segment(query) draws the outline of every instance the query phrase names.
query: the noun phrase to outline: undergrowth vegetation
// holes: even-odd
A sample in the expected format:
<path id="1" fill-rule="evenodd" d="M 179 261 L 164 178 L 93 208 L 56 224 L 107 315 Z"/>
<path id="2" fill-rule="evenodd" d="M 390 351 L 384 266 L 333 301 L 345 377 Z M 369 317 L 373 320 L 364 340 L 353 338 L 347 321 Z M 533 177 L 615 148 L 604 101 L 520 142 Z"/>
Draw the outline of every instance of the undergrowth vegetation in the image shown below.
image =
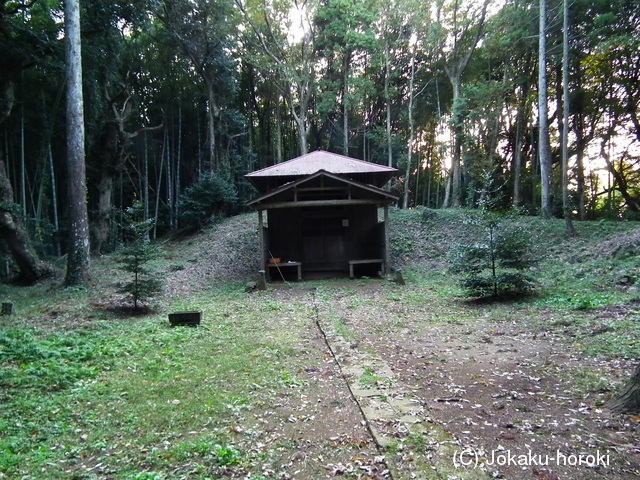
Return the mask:
<path id="1" fill-rule="evenodd" d="M 239 427 L 234 420 L 244 412 L 263 411 L 306 383 L 300 376 L 305 350 L 297 336 L 273 320 L 309 323 L 312 313 L 302 304 L 272 300 L 268 295 L 247 297 L 242 283 L 196 289 L 196 293 L 163 299 L 155 315 L 125 319 L 108 311 L 111 280 L 108 276 L 93 290 L 61 289 L 45 285 L 23 288 L 3 286 L 1 298 L 14 301 L 16 315 L 0 318 L 0 478 L 88 479 L 109 478 L 121 479 L 218 478 L 240 472 L 259 479 L 263 473 L 256 465 L 266 465 L 283 451 L 293 452 L 300 441 L 249 448 L 253 433 L 250 426 Z M 537 251 L 545 252 L 528 272 L 539 285 L 533 298 L 511 299 L 510 303 L 486 306 L 499 318 L 501 309 L 523 309 L 522 322 L 529 322 L 532 329 L 564 331 L 569 345 L 587 355 L 605 358 L 640 358 L 640 317 L 632 307 L 638 299 L 637 242 L 634 223 L 577 223 L 578 238 L 566 238 L 563 222 L 516 217 L 512 225 L 535 232 Z M 447 271 L 445 256 L 453 242 L 483 234 L 475 222 L 468 221 L 473 212 L 413 210 L 392 212 L 392 262 L 402 269 L 409 289 L 388 290 L 387 300 L 392 311 L 395 305 L 429 307 L 435 322 L 460 322 L 468 305 L 457 282 Z M 206 320 L 200 328 L 169 328 L 166 319 L 167 311 L 201 309 Z M 349 297 L 348 310 L 368 306 L 367 300 L 346 291 L 339 293 Z M 358 340 L 343 318 L 335 318 L 335 326 L 349 339 Z M 322 282 L 309 283 L 322 303 L 331 299 Z M 584 375 L 585 389 L 598 389 L 607 381 Z M 252 232 L 240 231 L 233 241 L 253 242 Z M 361 382 L 376 381 L 371 371 Z M 388 328 L 402 328 L 401 318 Z M 187 272 L 191 264 L 186 260 L 180 270 Z M 172 259 L 163 266 L 170 271 Z"/>
<path id="2" fill-rule="evenodd" d="M 241 285 L 211 291 L 207 297 L 189 299 L 189 304 L 205 311 L 209 321 L 200 328 L 170 328 L 164 318 L 153 316 L 144 319 L 86 322 L 81 329 L 44 331 L 33 327 L 34 318 L 16 318 L 3 322 L 0 334 L 0 401 L 3 406 L 0 415 L 0 478 L 104 478 L 105 473 L 117 473 L 117 478 L 152 478 L 153 469 L 166 472 L 167 468 L 191 470 L 204 478 L 237 464 L 244 468 L 251 463 L 251 455 L 234 445 L 233 415 L 239 411 L 269 404 L 277 391 L 288 389 L 296 380 L 289 372 L 293 338 L 263 323 L 264 313 L 270 310 L 270 305 L 260 303 L 251 308 L 245 308 Z M 182 300 L 173 304 L 177 310 L 185 305 Z"/>

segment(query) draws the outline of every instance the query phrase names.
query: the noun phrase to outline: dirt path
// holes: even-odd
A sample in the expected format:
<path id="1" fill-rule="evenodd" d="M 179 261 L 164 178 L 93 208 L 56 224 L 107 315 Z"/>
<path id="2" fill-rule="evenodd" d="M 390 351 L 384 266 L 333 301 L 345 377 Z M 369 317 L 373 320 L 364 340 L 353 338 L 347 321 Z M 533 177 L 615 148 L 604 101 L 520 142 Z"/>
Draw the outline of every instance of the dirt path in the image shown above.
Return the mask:
<path id="1" fill-rule="evenodd" d="M 429 433 L 428 421 L 424 407 L 413 391 L 397 380 L 396 376 L 387 362 L 374 352 L 358 349 L 356 345 L 339 333 L 339 317 L 337 324 L 332 309 L 314 299 L 317 325 L 338 365 L 351 393 L 378 448 L 380 463 L 384 462 L 389 471 L 386 476 L 398 480 L 422 477 L 419 472 L 430 470 L 431 466 L 428 450 L 418 449 L 410 452 L 411 460 L 407 462 L 387 461 L 384 453 L 394 449 L 398 439 L 412 435 L 422 438 Z"/>
<path id="2" fill-rule="evenodd" d="M 316 310 L 316 319 L 364 416 L 392 478 L 434 478 L 627 479 L 640 477 L 640 443 L 638 419 L 610 415 L 601 405 L 608 392 L 598 391 L 597 382 L 624 377 L 630 369 L 627 361 L 607 362 L 580 357 L 557 331 L 532 330 L 531 312 L 514 307 L 455 305 L 438 297 L 436 292 L 427 292 L 415 287 L 399 287 L 387 282 L 321 282 L 310 300 Z M 549 323 L 560 320 L 549 313 Z M 345 474 L 339 468 L 332 473 L 336 475 Z"/>
<path id="3" fill-rule="evenodd" d="M 303 461 L 296 454 L 284 455 L 273 467 L 291 457 L 298 459 L 276 478 L 312 479 L 344 476 L 351 478 L 385 478 L 385 467 L 394 477 L 460 479 L 465 478 L 556 479 L 640 479 L 639 419 L 612 415 L 602 406 L 614 388 L 626 379 L 635 366 L 631 360 L 583 357 L 569 325 L 580 315 L 595 321 L 602 314 L 606 323 L 618 315 L 617 311 L 549 313 L 532 307 L 475 305 L 458 301 L 429 288 L 412 285 L 401 287 L 383 282 L 359 280 L 275 285 L 256 297 L 286 304 L 292 299 L 315 311 L 314 316 L 296 318 L 299 324 L 294 329 L 290 320 L 272 319 L 274 328 L 292 328 L 292 334 L 312 346 L 294 360 L 306 366 L 292 370 L 303 384 L 292 390 L 269 420 L 272 434 L 284 438 L 306 438 L 291 442 L 290 448 L 304 447 Z M 249 277 L 256 271 L 255 258 L 256 215 L 235 218 L 211 229 L 203 238 L 170 246 L 168 253 L 175 263 L 169 294 L 180 297 L 230 281 Z M 451 241 L 476 236 L 465 218 L 432 212 L 427 220 L 403 211 L 392 217 L 392 244 L 404 247 L 393 251 L 395 265 L 437 262 Z M 589 234 L 566 249 L 560 239 L 550 247 L 563 258 L 607 258 L 622 245 L 633 245 L 638 235 L 636 231 L 626 236 L 616 236 L 596 249 L 589 247 Z M 620 311 L 620 321 L 638 320 L 639 312 Z M 293 411 L 305 419 L 303 423 L 288 421 Z M 316 321 L 328 338 L 328 345 L 316 327 Z M 367 416 L 368 428 L 361 426 L 362 412 Z M 603 225 L 601 235 L 612 233 Z M 609 455 L 602 462 L 598 455 Z"/>

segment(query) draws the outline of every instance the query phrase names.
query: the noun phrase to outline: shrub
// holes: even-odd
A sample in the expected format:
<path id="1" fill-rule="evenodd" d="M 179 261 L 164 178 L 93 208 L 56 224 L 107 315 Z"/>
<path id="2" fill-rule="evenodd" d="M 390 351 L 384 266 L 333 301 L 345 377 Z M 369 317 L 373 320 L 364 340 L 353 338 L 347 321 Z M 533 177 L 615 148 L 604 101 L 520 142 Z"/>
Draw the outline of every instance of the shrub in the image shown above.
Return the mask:
<path id="1" fill-rule="evenodd" d="M 535 281 L 524 273 L 538 262 L 534 252 L 531 235 L 525 229 L 514 227 L 504 229 L 496 219 L 487 220 L 486 231 L 486 237 L 481 241 L 473 244 L 455 245 L 449 253 L 450 271 L 461 276 L 460 283 L 462 287 L 469 296 L 484 297 L 494 297 L 526 294 L 531 292 L 535 286 Z"/>
<path id="2" fill-rule="evenodd" d="M 180 220 L 184 227 L 192 229 L 199 229 L 204 227 L 211 221 L 212 217 L 224 217 L 230 214 L 237 200 L 237 193 L 234 185 L 224 180 L 214 173 L 206 173 L 201 177 L 199 181 L 187 189 L 180 198 Z"/>

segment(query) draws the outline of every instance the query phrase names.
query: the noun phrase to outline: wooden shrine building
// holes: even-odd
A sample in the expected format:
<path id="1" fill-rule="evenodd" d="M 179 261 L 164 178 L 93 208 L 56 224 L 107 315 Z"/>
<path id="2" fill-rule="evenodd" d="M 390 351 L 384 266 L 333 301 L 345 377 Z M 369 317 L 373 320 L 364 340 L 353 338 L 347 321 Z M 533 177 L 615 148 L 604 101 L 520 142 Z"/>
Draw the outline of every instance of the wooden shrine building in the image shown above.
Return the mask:
<path id="1" fill-rule="evenodd" d="M 261 264 L 269 278 L 289 277 L 300 280 L 307 273 L 330 275 L 372 275 L 389 272 L 388 207 L 399 198 L 381 188 L 395 175 L 397 169 L 323 151 L 316 151 L 245 175 L 259 192 L 259 196 L 248 203 L 259 215 Z M 379 208 L 383 212 L 380 219 Z"/>

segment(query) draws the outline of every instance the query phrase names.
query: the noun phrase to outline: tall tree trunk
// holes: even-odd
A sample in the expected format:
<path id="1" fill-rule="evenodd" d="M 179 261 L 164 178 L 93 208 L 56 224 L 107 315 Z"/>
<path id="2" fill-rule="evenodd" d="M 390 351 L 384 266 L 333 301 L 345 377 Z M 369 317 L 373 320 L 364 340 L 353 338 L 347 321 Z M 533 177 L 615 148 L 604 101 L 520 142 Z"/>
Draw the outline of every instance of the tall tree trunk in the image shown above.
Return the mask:
<path id="1" fill-rule="evenodd" d="M 563 210 L 566 226 L 566 233 L 572 236 L 576 234 L 573 225 L 571 211 L 569 203 L 568 173 L 568 151 L 569 109 L 569 41 L 568 36 L 569 32 L 568 11 L 569 13 L 568 0 L 563 0 L 563 48 L 562 71 L 562 81 L 563 117 L 561 133 L 562 140 L 562 190 Z"/>
<path id="2" fill-rule="evenodd" d="M 454 144 L 451 175 L 450 194 L 449 201 L 451 204 L 446 206 L 459 207 L 462 205 L 462 174 L 461 169 L 462 145 L 463 129 L 461 124 L 462 120 L 458 114 L 454 112 L 454 124 L 453 130 L 454 138 Z M 456 110 L 456 105 L 460 98 L 461 81 L 459 77 L 452 80 L 453 92 L 453 99 L 454 111 Z"/>
<path id="3" fill-rule="evenodd" d="M 21 110 L 20 133 L 20 200 L 23 217 L 27 218 L 27 197 L 26 176 L 25 153 L 25 128 L 24 105 L 22 105 Z"/>
<path id="4" fill-rule="evenodd" d="M 587 217 L 586 212 L 586 188 L 584 162 L 584 156 L 586 144 L 584 133 L 584 126 L 582 113 L 574 116 L 576 124 L 575 133 L 576 131 L 576 178 L 578 198 L 578 220 L 585 221 Z"/>
<path id="5" fill-rule="evenodd" d="M 166 129 L 163 138 L 163 145 L 160 160 L 160 168 L 157 177 L 155 205 L 154 208 L 153 239 L 157 238 L 157 228 L 159 215 L 160 199 L 161 186 L 163 178 L 165 159 L 166 157 L 168 165 L 166 183 L 167 199 L 168 207 L 169 205 L 170 219 L 169 224 L 172 225 L 173 219 L 173 205 L 171 179 L 171 168 L 169 159 L 168 134 L 169 136 L 168 129 Z"/>
<path id="6" fill-rule="evenodd" d="M 217 172 L 219 168 L 217 155 L 216 144 L 215 119 L 219 114 L 219 110 L 215 93 L 214 81 L 206 72 L 203 76 L 207 89 L 208 96 L 207 109 L 207 139 L 209 150 L 209 168 L 211 172 Z"/>
<path id="7" fill-rule="evenodd" d="M 538 152 L 540 161 L 541 177 L 541 214 L 543 218 L 547 219 L 551 218 L 551 161 L 549 141 L 547 102 L 546 48 L 546 0 L 540 0 L 539 25 L 539 49 L 538 78 L 538 113 L 539 119 Z"/>
<path id="8" fill-rule="evenodd" d="M 349 122 L 348 116 L 349 112 L 348 97 L 348 85 L 350 69 L 349 66 L 351 54 L 345 53 L 343 61 L 343 132 L 343 153 L 345 156 L 349 156 Z"/>
<path id="9" fill-rule="evenodd" d="M 529 201 L 524 200 L 531 205 L 535 205 L 539 200 L 538 184 L 536 179 L 540 176 L 540 157 L 538 153 L 539 147 L 536 140 L 536 136 L 538 133 L 535 128 L 531 128 L 529 141 L 533 148 L 533 152 L 531 156 L 531 162 L 530 175 L 531 181 L 529 181 Z"/>
<path id="10" fill-rule="evenodd" d="M 391 64 L 388 40 L 385 37 L 384 57 L 385 55 L 385 70 L 384 91 L 386 107 L 386 126 L 387 148 L 387 162 L 389 167 L 392 167 L 393 159 L 392 137 L 391 130 L 391 105 L 390 86 Z"/>
<path id="11" fill-rule="evenodd" d="M 403 197 L 403 208 L 407 209 L 409 206 L 409 194 L 410 178 L 412 163 L 412 153 L 414 138 L 414 129 L 413 113 L 414 93 L 415 65 L 416 47 L 415 43 L 412 50 L 411 65 L 411 70 L 409 84 L 408 118 L 409 126 L 409 136 L 407 152 L 407 164 L 405 173 L 405 177 Z"/>
<path id="12" fill-rule="evenodd" d="M 451 172 L 447 175 L 446 179 L 445 188 L 445 192 L 443 202 L 443 208 L 450 208 L 451 206 L 451 193 L 452 187 L 451 189 L 452 179 L 452 174 Z"/>
<path id="13" fill-rule="evenodd" d="M 150 218 L 150 196 L 149 173 L 149 148 L 147 134 L 145 131 L 144 136 L 144 152 L 143 157 L 142 180 L 143 213 L 145 222 Z"/>
<path id="14" fill-rule="evenodd" d="M 203 175 L 202 154 L 203 150 L 202 141 L 202 136 L 201 134 L 202 130 L 200 120 L 200 115 L 197 115 L 197 141 L 198 149 L 197 147 L 198 156 L 197 154 L 198 159 L 197 176 L 198 180 Z"/>
<path id="15" fill-rule="evenodd" d="M 67 75 L 67 129 L 68 201 L 69 233 L 67 270 L 65 284 L 70 285 L 81 285 L 86 284 L 89 278 L 90 266 L 89 243 L 89 226 L 87 208 L 86 172 L 84 142 L 84 124 L 82 78 L 79 0 L 66 0 L 64 5 Z"/>
<path id="16" fill-rule="evenodd" d="M 521 119 L 518 118 L 516 128 L 516 133 L 514 149 L 513 168 L 513 195 L 512 204 L 514 208 L 519 208 L 522 202 L 521 193 L 522 162 L 522 132 L 523 128 Z M 518 117 L 521 114 L 518 111 Z"/>
<path id="17" fill-rule="evenodd" d="M 640 414 L 640 365 L 638 365 L 625 387 L 606 404 L 607 407 L 614 412 L 618 413 L 635 414 Z"/>
<path id="18" fill-rule="evenodd" d="M 175 175 L 175 192 L 174 199 L 175 197 L 174 209 L 173 222 L 171 226 L 172 230 L 177 230 L 178 226 L 178 220 L 180 213 L 181 176 L 182 152 L 182 137 L 183 133 L 182 112 L 182 93 L 179 97 L 178 110 L 178 132 L 176 156 Z"/>
<path id="19" fill-rule="evenodd" d="M 425 171 L 427 178 L 427 182 L 426 189 L 423 189 L 422 205 L 429 207 L 431 206 L 430 200 L 431 198 L 431 194 L 432 176 L 433 178 L 432 169 L 432 147 L 430 147 L 430 152 L 428 153 L 426 166 Z"/>
<path id="20" fill-rule="evenodd" d="M 57 190 L 57 183 L 55 177 L 54 163 L 51 142 L 49 138 L 48 145 L 48 157 L 50 174 L 51 190 L 51 197 L 53 212 L 53 225 L 54 229 L 53 233 L 55 253 L 58 258 L 61 254 L 60 244 L 58 236 L 60 229 L 59 220 Z"/>
<path id="21" fill-rule="evenodd" d="M 529 93 L 529 82 L 522 83 L 522 96 L 519 103 L 517 111 L 516 128 L 514 147 L 513 172 L 513 205 L 516 209 L 522 204 L 522 187 L 521 183 L 522 171 L 522 152 L 526 118 L 525 111 L 528 103 L 527 100 Z M 527 60 L 527 65 L 530 63 Z"/>
<path id="22" fill-rule="evenodd" d="M 17 280 L 23 283 L 31 284 L 52 274 L 54 270 L 51 266 L 39 260 L 28 236 L 15 211 L 7 207 L 13 204 L 14 193 L 6 173 L 4 161 L 0 157 L 0 238 L 5 241 L 13 260 L 17 267 L 19 272 Z"/>
<path id="23" fill-rule="evenodd" d="M 275 163 L 278 164 L 283 161 L 283 156 L 282 133 L 282 123 L 281 100 L 281 96 L 278 91 L 276 101 L 276 156 Z"/>
<path id="24" fill-rule="evenodd" d="M 154 219 L 153 238 L 156 238 L 160 201 L 162 190 L 162 182 L 165 180 L 165 191 L 169 216 L 168 222 L 170 227 L 173 225 L 174 205 L 175 201 L 173 179 L 173 156 L 172 147 L 175 141 L 173 137 L 175 133 L 173 128 L 168 128 L 164 131 L 162 149 L 160 155 L 160 168 L 156 178 L 154 210 Z M 166 175 L 166 179 L 163 179 L 165 159 L 167 164 Z"/>

